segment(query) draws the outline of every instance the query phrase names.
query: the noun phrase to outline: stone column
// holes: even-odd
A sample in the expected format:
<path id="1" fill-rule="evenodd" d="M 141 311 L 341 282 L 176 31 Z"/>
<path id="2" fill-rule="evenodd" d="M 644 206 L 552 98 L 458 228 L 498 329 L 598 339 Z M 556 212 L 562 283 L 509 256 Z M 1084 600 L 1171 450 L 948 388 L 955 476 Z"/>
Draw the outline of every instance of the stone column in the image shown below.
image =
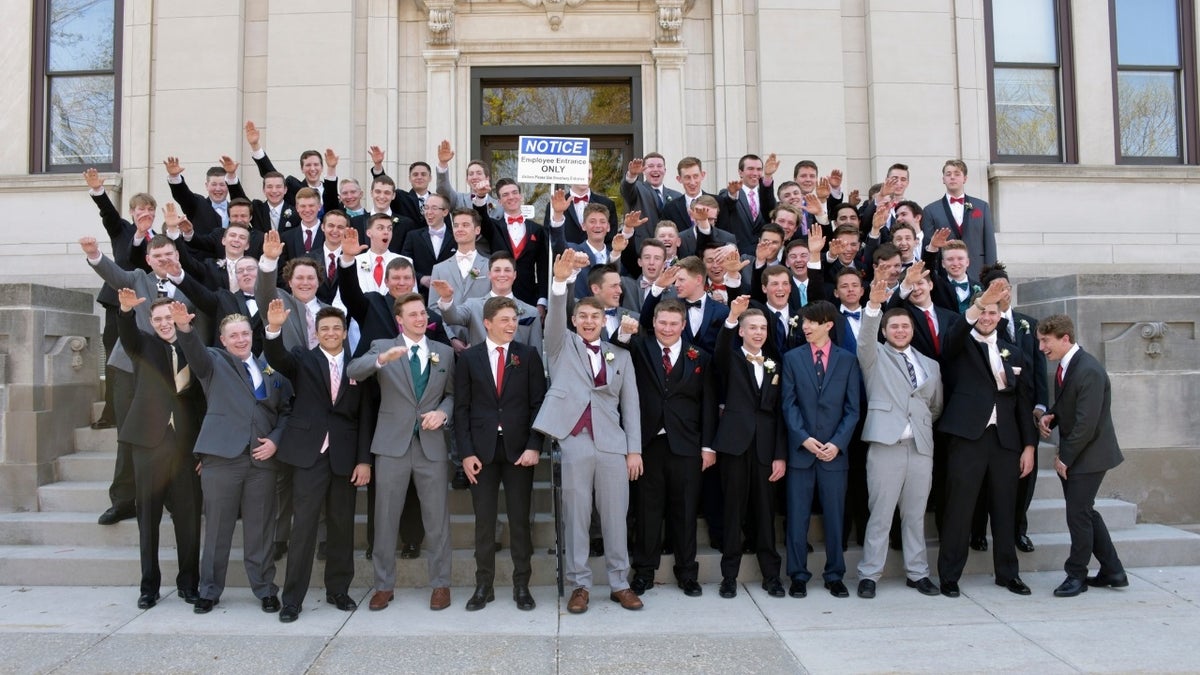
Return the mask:
<path id="1" fill-rule="evenodd" d="M 655 64 L 656 86 L 656 118 L 655 122 L 657 139 L 656 150 L 668 158 L 678 159 L 688 154 L 685 141 L 686 109 L 684 66 L 687 59 L 687 48 L 679 47 L 657 47 L 651 50 Z"/>
<path id="2" fill-rule="evenodd" d="M 423 55 L 426 65 L 427 80 L 426 85 L 426 132 L 424 154 L 433 163 L 437 156 L 437 146 L 443 139 L 447 140 L 456 139 L 456 123 L 459 112 L 469 107 L 458 100 L 457 67 L 459 51 L 455 49 L 434 49 L 424 51 Z M 471 146 L 467 143 L 456 143 L 452 141 L 452 147 L 457 148 L 456 153 L 464 151 Z M 456 166 L 450 166 L 451 177 L 457 179 Z M 458 158 L 465 169 L 465 155 Z"/>

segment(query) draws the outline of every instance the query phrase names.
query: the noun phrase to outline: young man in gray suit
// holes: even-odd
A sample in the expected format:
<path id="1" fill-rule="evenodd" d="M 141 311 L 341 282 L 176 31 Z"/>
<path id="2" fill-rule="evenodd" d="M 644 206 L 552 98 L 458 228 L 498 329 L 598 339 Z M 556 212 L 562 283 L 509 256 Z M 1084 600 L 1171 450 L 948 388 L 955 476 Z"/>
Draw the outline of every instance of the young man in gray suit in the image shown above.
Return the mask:
<path id="1" fill-rule="evenodd" d="M 937 230 L 949 227 L 953 239 L 963 240 L 967 245 L 971 264 L 976 270 L 996 262 L 997 256 L 995 229 L 989 204 L 981 198 L 966 195 L 967 166 L 962 160 L 952 159 L 945 162 L 942 171 L 942 181 L 946 188 L 946 193 L 941 199 L 925 206 L 922 227 L 924 240 L 929 241 Z"/>
<path id="2" fill-rule="evenodd" d="M 436 307 L 441 312 L 446 325 L 466 327 L 466 341 L 471 347 L 487 339 L 487 331 L 484 322 L 484 305 L 491 297 L 508 297 L 514 300 L 517 308 L 517 327 L 514 339 L 540 352 L 542 345 L 542 323 L 538 308 L 517 299 L 512 291 L 517 274 L 514 257 L 509 251 L 497 251 L 491 255 L 488 263 L 491 291 L 484 295 L 459 302 L 450 284 L 444 280 L 434 281 L 431 291 L 439 297 Z"/>
<path id="3" fill-rule="evenodd" d="M 451 558 L 447 493 L 449 457 L 445 425 L 453 410 L 454 349 L 426 338 L 428 315 L 422 295 L 409 293 L 397 299 L 395 313 L 402 335 L 390 340 L 374 340 L 369 351 L 349 364 L 348 375 L 360 381 L 378 375 L 382 400 L 371 447 L 375 460 L 376 491 L 374 556 L 375 590 L 368 607 L 375 611 L 385 609 L 394 597 L 396 540 L 410 480 L 414 481 L 420 501 L 427 542 L 432 611 L 444 609 L 450 605 Z"/>
<path id="4" fill-rule="evenodd" d="M 865 534 L 863 557 L 858 567 L 859 581 L 857 593 L 860 598 L 873 598 L 886 560 L 892 516 L 898 505 L 902 527 L 902 539 L 908 586 L 926 595 L 939 595 L 940 589 L 930 580 L 924 529 L 924 516 L 931 485 L 933 461 L 933 421 L 940 416 L 944 397 L 939 364 L 911 347 L 915 322 L 904 308 L 894 308 L 884 313 L 882 307 L 887 301 L 887 281 L 878 279 L 872 284 L 870 298 L 863 315 L 857 348 L 857 355 L 867 393 L 867 414 L 861 438 L 870 444 L 866 465 L 870 515 Z M 881 347 L 875 338 L 883 319 L 886 345 Z"/>
<path id="5" fill-rule="evenodd" d="M 278 587 L 274 582 L 275 566 L 271 553 L 274 529 L 277 462 L 274 457 L 291 409 L 292 388 L 289 381 L 252 354 L 253 334 L 249 318 L 235 313 L 223 318 L 218 333 L 223 350 L 206 346 L 191 325 L 193 317 L 184 304 L 176 302 L 170 305 L 178 342 L 194 376 L 200 381 L 209 404 L 194 449 L 203 469 L 200 475 L 205 519 L 198 598 L 192 611 L 198 614 L 208 613 L 218 603 L 225 584 L 233 535 L 240 514 L 243 525 L 243 558 L 249 583 L 264 612 L 279 612 Z"/>
<path id="6" fill-rule="evenodd" d="M 575 305 L 572 321 L 577 333 L 567 331 L 566 321 L 569 281 L 591 261 L 585 252 L 567 251 L 555 260 L 547 314 L 546 353 L 552 383 L 534 423 L 534 428 L 558 440 L 562 449 L 563 505 L 565 516 L 565 580 L 574 588 L 566 609 L 572 614 L 587 612 L 592 578 L 589 564 L 589 529 L 594 499 L 600 517 L 611 600 L 630 610 L 640 609 L 643 603 L 630 589 L 626 521 L 629 499 L 629 483 L 642 475 L 641 440 L 638 394 L 631 357 L 626 349 L 616 349 L 601 337 L 605 322 L 604 305 L 596 298 L 583 298 Z"/>

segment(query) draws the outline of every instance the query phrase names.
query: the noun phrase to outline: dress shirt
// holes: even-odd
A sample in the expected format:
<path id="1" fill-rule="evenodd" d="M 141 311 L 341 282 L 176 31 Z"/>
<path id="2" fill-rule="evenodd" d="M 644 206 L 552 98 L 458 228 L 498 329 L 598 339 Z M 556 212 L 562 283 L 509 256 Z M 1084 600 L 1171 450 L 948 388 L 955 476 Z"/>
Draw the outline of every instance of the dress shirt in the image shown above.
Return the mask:
<path id="1" fill-rule="evenodd" d="M 253 357 L 244 360 L 243 362 L 251 377 L 253 388 L 256 389 L 263 384 L 263 376 L 257 363 Z"/>
<path id="2" fill-rule="evenodd" d="M 829 359 L 831 352 L 832 341 L 828 340 L 823 346 L 819 347 L 812 345 L 813 363 L 817 363 L 817 355 L 822 354 L 822 362 L 827 374 L 829 369 Z"/>
<path id="3" fill-rule="evenodd" d="M 494 342 L 490 338 L 485 338 L 489 365 L 493 378 L 493 383 L 496 382 L 497 371 L 496 364 L 498 347 L 503 347 L 506 371 L 506 378 L 508 375 L 507 371 L 512 360 L 511 349 L 511 342 L 502 344 Z"/>
<path id="4" fill-rule="evenodd" d="M 754 376 L 757 384 L 760 388 L 763 383 L 765 368 L 764 364 L 756 361 L 750 361 L 751 364 L 754 370 Z M 755 357 L 759 359 L 763 358 L 761 351 L 757 354 L 751 352 L 742 347 L 741 350 L 749 362 L 749 357 Z"/>
<path id="5" fill-rule="evenodd" d="M 583 224 L 584 220 L 584 211 L 590 203 L 590 189 L 581 194 L 577 194 L 573 191 L 568 194 L 568 198 L 572 200 L 571 206 L 575 212 L 576 218 L 578 223 Z M 576 198 L 586 198 L 586 200 L 580 201 Z"/>
<path id="6" fill-rule="evenodd" d="M 849 316 L 845 316 L 844 312 L 861 312 L 866 310 L 866 307 L 862 306 L 856 309 L 852 309 L 843 304 L 839 306 L 839 312 L 842 313 L 855 337 L 857 339 L 860 333 L 861 325 L 861 313 L 860 318 L 856 318 Z M 870 315 L 875 316 L 875 314 Z"/>
<path id="7" fill-rule="evenodd" d="M 429 352 L 428 341 L 424 335 L 419 341 L 413 341 L 406 334 L 400 333 L 405 345 L 409 351 L 409 355 L 406 357 L 410 362 L 414 347 L 417 348 L 417 354 L 421 370 L 423 373 L 428 366 L 429 358 Z"/>
<path id="8" fill-rule="evenodd" d="M 432 227 L 428 228 L 434 254 L 436 258 L 440 253 L 444 244 L 444 240 L 447 233 L 447 228 L 444 226 L 436 229 Z"/>
<path id="9" fill-rule="evenodd" d="M 1064 381 L 1066 377 L 1070 362 L 1081 348 L 1078 344 L 1074 344 L 1062 358 L 1059 363 L 1059 365 L 1062 369 L 1062 374 Z"/>
<path id="10" fill-rule="evenodd" d="M 957 224 L 961 224 L 963 221 L 965 207 L 965 203 L 956 203 L 951 201 L 951 197 L 948 193 L 944 196 L 949 204 L 951 213 Z M 965 202 L 965 192 L 962 197 Z"/>
<path id="11" fill-rule="evenodd" d="M 474 265 L 476 255 L 476 251 L 474 250 L 464 252 L 460 250 L 455 255 L 455 260 L 463 279 L 466 279 Z"/>

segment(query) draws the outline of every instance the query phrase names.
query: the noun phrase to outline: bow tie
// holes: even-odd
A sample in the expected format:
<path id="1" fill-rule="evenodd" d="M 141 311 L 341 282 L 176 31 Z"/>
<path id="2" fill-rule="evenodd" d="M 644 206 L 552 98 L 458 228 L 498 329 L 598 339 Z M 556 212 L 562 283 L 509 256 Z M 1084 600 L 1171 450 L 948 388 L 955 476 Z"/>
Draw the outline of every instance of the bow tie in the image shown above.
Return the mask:
<path id="1" fill-rule="evenodd" d="M 245 293 L 243 292 L 242 294 L 245 300 L 251 301 L 255 300 L 255 296 L 253 294 L 249 293 Z"/>
<path id="2" fill-rule="evenodd" d="M 746 354 L 746 358 L 748 362 L 754 363 L 759 365 L 763 365 L 765 358 L 761 355 L 754 355 Z"/>
<path id="3" fill-rule="evenodd" d="M 459 260 L 464 261 L 470 261 L 473 256 L 473 252 L 462 253 L 458 252 L 455 257 Z"/>
<path id="4" fill-rule="evenodd" d="M 949 200 L 951 204 L 965 204 L 965 197 L 950 197 Z"/>
<path id="5" fill-rule="evenodd" d="M 516 217 L 508 216 L 507 219 L 507 223 L 511 225 L 512 224 L 523 224 L 525 219 L 524 216 L 514 216 Z"/>
<path id="6" fill-rule="evenodd" d="M 842 310 L 843 315 L 848 318 L 852 318 L 856 320 L 861 320 L 861 311 L 856 311 Z"/>
<path id="7" fill-rule="evenodd" d="M 573 196 L 573 203 L 580 203 L 582 202 L 587 203 L 589 200 L 589 195 L 585 195 L 581 196 Z"/>
<path id="8" fill-rule="evenodd" d="M 694 308 L 699 309 L 702 307 L 702 300 L 698 300 L 694 301 L 684 301 L 686 308 L 690 309 Z"/>
<path id="9" fill-rule="evenodd" d="M 586 343 L 585 341 L 585 346 L 594 353 L 600 353 L 600 345 L 596 344 Z"/>
<path id="10" fill-rule="evenodd" d="M 986 336 L 982 336 L 973 330 L 971 334 L 976 341 L 983 344 L 993 345 L 997 345 L 997 337 L 995 332 L 992 333 Z"/>
<path id="11" fill-rule="evenodd" d="M 963 282 L 959 282 L 951 280 L 952 286 L 956 288 L 969 291 L 970 287 L 970 281 Z"/>
<path id="12" fill-rule="evenodd" d="M 639 282 L 640 288 L 644 290 L 650 288 L 654 282 L 649 280 L 644 277 L 640 277 Z"/>
<path id="13" fill-rule="evenodd" d="M 608 316 L 616 316 L 618 313 L 618 308 L 611 308 L 605 310 L 605 315 Z"/>

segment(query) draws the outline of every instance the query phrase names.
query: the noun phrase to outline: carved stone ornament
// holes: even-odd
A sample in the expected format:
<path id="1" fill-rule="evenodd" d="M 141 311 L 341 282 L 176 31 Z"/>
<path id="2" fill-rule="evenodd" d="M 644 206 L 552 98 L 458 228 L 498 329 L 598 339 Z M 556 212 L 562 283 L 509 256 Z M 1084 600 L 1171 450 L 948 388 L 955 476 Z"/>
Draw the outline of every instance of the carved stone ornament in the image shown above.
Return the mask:
<path id="1" fill-rule="evenodd" d="M 445 46 L 453 43 L 452 34 L 455 4 L 461 0 L 415 0 L 418 7 L 428 15 L 427 23 L 430 35 L 428 43 L 434 46 Z M 678 45 L 681 41 L 680 32 L 684 18 L 693 7 L 695 0 L 656 0 L 657 40 L 659 44 Z M 528 7 L 544 9 L 550 28 L 555 31 L 560 29 L 567 8 L 575 8 L 584 4 L 588 0 L 515 0 Z M 632 3 L 638 0 L 625 0 Z"/>
<path id="2" fill-rule="evenodd" d="M 565 9 L 567 7 L 577 7 L 583 4 L 587 0 L 518 0 L 523 4 L 531 8 L 544 7 L 548 22 L 552 30 L 557 31 L 561 26 Z"/>
<path id="3" fill-rule="evenodd" d="M 428 45 L 432 46 L 441 47 L 452 45 L 453 41 L 452 32 L 455 12 L 454 7 L 457 0 L 416 0 L 417 7 L 427 14 L 427 27 L 429 31 Z"/>
<path id="4" fill-rule="evenodd" d="M 1146 355 L 1152 358 L 1157 358 L 1163 354 L 1163 350 L 1162 339 L 1168 331 L 1168 327 L 1166 323 L 1162 322 L 1147 322 L 1139 325 L 1140 335 L 1147 343 L 1145 350 Z"/>

